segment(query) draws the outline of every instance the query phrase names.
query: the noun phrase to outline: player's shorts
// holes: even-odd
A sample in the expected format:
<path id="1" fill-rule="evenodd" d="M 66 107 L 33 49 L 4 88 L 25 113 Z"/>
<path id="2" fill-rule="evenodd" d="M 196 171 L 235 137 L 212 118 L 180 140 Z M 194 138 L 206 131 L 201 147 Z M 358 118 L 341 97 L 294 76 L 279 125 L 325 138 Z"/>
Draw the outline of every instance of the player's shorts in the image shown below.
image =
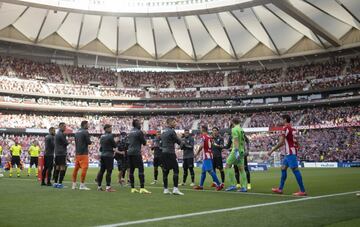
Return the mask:
<path id="1" fill-rule="evenodd" d="M 30 167 L 34 165 L 37 167 L 38 167 L 38 157 L 31 157 L 30 160 Z"/>
<path id="2" fill-rule="evenodd" d="M 213 160 L 213 166 L 214 168 L 222 170 L 223 168 L 223 162 L 222 157 L 214 157 Z"/>
<path id="3" fill-rule="evenodd" d="M 154 157 L 153 163 L 154 167 L 157 167 L 162 166 L 162 158 L 160 157 Z"/>
<path id="4" fill-rule="evenodd" d="M 107 169 L 105 170 L 109 171 L 113 170 L 114 164 L 114 158 L 112 157 L 101 157 L 100 160 L 100 168 L 103 169 Z"/>
<path id="5" fill-rule="evenodd" d="M 162 161 L 163 167 L 165 170 L 178 169 L 178 163 L 176 158 L 176 154 L 174 153 L 162 153 Z"/>
<path id="6" fill-rule="evenodd" d="M 55 165 L 60 166 L 65 166 L 66 164 L 66 157 L 65 155 L 63 156 L 56 156 L 55 159 Z"/>
<path id="7" fill-rule="evenodd" d="M 202 171 L 204 172 L 213 171 L 213 165 L 212 161 L 213 163 L 212 159 L 205 159 L 207 160 L 203 160 L 202 167 Z"/>
<path id="8" fill-rule="evenodd" d="M 183 160 L 183 167 L 184 169 L 193 168 L 194 166 L 194 158 L 186 158 L 184 159 Z"/>
<path id="9" fill-rule="evenodd" d="M 53 167 L 54 161 L 54 156 L 44 156 L 44 166 L 49 169 Z"/>
<path id="10" fill-rule="evenodd" d="M 297 156 L 295 155 L 286 155 L 283 159 L 282 161 L 282 165 L 285 166 L 292 168 L 297 168 L 298 166 Z"/>
<path id="11" fill-rule="evenodd" d="M 89 165 L 89 159 L 88 155 L 76 155 L 75 160 L 75 167 L 80 167 L 82 169 L 87 169 Z"/>
<path id="12" fill-rule="evenodd" d="M 117 163 L 118 171 L 127 171 L 125 170 L 129 168 L 129 165 L 128 158 L 126 157 L 120 157 L 122 158 L 118 158 L 116 159 Z"/>
<path id="13" fill-rule="evenodd" d="M 241 157 L 241 155 L 240 155 L 240 159 L 236 159 L 235 152 L 236 151 L 231 151 L 226 161 L 226 164 L 232 166 L 230 165 L 244 166 L 244 156 Z M 244 152 L 240 152 L 239 150 L 239 152 L 244 154 Z"/>
<path id="14" fill-rule="evenodd" d="M 143 163 L 142 156 L 140 155 L 128 155 L 128 158 L 130 170 L 132 168 L 138 168 L 143 167 Z"/>
<path id="15" fill-rule="evenodd" d="M 12 156 L 11 161 L 11 166 L 14 167 L 16 163 L 17 168 L 20 168 L 21 165 L 20 160 L 20 156 Z"/>

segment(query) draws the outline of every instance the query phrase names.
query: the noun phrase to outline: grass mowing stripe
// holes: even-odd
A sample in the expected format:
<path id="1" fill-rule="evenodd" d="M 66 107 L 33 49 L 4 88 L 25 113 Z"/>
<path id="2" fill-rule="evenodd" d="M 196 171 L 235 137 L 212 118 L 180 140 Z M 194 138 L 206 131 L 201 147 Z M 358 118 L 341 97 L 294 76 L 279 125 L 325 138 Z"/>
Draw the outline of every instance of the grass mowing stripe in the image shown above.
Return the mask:
<path id="1" fill-rule="evenodd" d="M 341 196 L 345 195 L 354 194 L 358 192 L 359 191 L 354 191 L 352 192 L 348 192 L 332 194 L 312 197 L 308 197 L 297 199 L 282 201 L 266 203 L 236 207 L 230 208 L 221 209 L 198 212 L 197 212 L 185 214 L 168 216 L 156 218 L 138 220 L 136 221 L 122 222 L 113 224 L 96 226 L 99 227 L 113 227 L 130 225 L 147 223 L 152 222 L 157 222 L 166 220 L 170 220 L 188 217 L 198 216 L 211 214 L 216 213 L 220 213 L 245 209 L 270 206 L 283 204 L 294 203 L 303 201 L 321 199 L 325 198 Z"/>

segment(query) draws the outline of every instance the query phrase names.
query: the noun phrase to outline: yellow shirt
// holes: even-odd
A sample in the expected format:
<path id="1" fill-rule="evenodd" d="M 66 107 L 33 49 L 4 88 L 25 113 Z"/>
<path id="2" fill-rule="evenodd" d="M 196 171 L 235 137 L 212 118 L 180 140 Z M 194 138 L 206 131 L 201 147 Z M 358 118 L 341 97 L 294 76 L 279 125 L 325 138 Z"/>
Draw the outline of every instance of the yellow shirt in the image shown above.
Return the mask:
<path id="1" fill-rule="evenodd" d="M 22 147 L 20 146 L 22 145 L 19 145 L 15 146 L 17 145 L 12 145 L 10 149 L 12 156 L 20 156 Z"/>
<path id="2" fill-rule="evenodd" d="M 2 154 L 3 149 L 1 145 L 0 147 L 0 155 L 2 155 Z"/>
<path id="3" fill-rule="evenodd" d="M 40 147 L 38 146 L 31 145 L 29 149 L 30 156 L 33 157 L 39 157 L 40 151 Z"/>

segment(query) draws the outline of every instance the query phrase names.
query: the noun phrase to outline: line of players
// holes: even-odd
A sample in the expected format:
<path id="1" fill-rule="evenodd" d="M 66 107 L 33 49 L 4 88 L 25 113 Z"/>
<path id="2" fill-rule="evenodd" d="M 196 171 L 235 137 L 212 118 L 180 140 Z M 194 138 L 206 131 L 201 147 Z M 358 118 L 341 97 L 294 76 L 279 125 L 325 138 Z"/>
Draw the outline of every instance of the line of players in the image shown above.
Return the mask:
<path id="1" fill-rule="evenodd" d="M 223 189 L 226 173 L 229 187 L 225 191 L 234 191 L 238 189 L 235 183 L 235 177 L 240 187 L 239 192 L 246 192 L 250 186 L 250 175 L 246 166 L 246 151 L 245 145 L 248 141 L 238 119 L 232 120 L 230 145 L 224 146 L 223 141 L 220 137 L 218 128 L 213 128 L 213 137 L 208 136 L 208 126 L 201 126 L 201 143 L 194 155 L 194 141 L 189 132 L 185 131 L 184 138 L 180 139 L 175 133 L 176 122 L 175 118 L 169 118 L 165 121 L 167 125 L 162 134 L 158 133 L 153 148 L 155 152 L 154 166 L 154 184 L 157 183 L 158 169 L 161 165 L 163 177 L 164 194 L 184 195 L 178 188 L 179 176 L 179 167 L 175 151 L 175 144 L 179 144 L 184 153 L 184 161 L 183 166 L 184 170 L 183 185 L 185 184 L 189 169 L 191 176 L 192 186 L 197 190 L 202 190 L 207 172 L 211 175 L 214 185 L 218 191 Z M 119 170 L 119 182 L 123 183 L 125 173 L 128 168 L 131 187 L 131 193 L 151 194 L 145 187 L 144 166 L 141 153 L 141 147 L 147 143 L 139 120 L 134 119 L 132 123 L 133 129 L 126 136 L 122 133 L 122 142 L 112 134 L 112 126 L 107 123 L 104 127 L 105 134 L 100 137 L 100 169 L 97 175 L 96 181 L 98 185 L 98 191 L 115 192 L 111 187 L 111 177 L 114 164 L 114 158 L 117 159 Z M 52 186 L 59 189 L 64 188 L 63 181 L 66 170 L 67 147 L 69 143 L 65 135 L 66 124 L 62 122 L 56 135 L 55 128 L 51 127 L 45 139 L 45 162 L 42 174 L 42 185 Z M 289 115 L 283 115 L 284 123 L 283 133 L 278 144 L 267 154 L 270 155 L 285 144 L 285 154 L 282 167 L 282 175 L 279 188 L 274 188 L 272 192 L 281 194 L 285 183 L 287 168 L 291 167 L 301 190 L 294 195 L 302 196 L 306 195 L 296 158 L 297 146 L 290 123 L 291 119 Z M 82 169 L 79 190 L 91 190 L 84 185 L 89 162 L 88 147 L 91 144 L 87 121 L 83 121 L 80 128 L 75 134 L 76 155 L 75 160 L 75 166 L 72 176 L 72 189 L 77 189 L 77 176 L 79 169 Z M 194 158 L 202 153 L 202 170 L 200 184 L 195 186 L 195 179 L 193 167 Z M 231 151 L 226 161 L 224 172 L 221 155 L 222 148 L 231 146 Z M 12 149 L 12 161 L 18 168 L 20 164 L 17 159 L 20 155 L 16 156 L 22 149 Z M 168 177 L 171 170 L 173 171 L 173 187 L 172 194 L 168 188 Z M 135 189 L 134 172 L 137 168 L 140 184 L 140 190 Z M 54 178 L 54 185 L 51 184 L 51 171 L 55 161 Z M 102 181 L 106 171 L 106 189 L 102 189 Z M 215 173 L 216 168 L 220 170 L 221 178 L 221 183 Z M 237 167 L 234 174 L 233 166 Z M 45 176 L 48 181 L 45 185 Z"/>

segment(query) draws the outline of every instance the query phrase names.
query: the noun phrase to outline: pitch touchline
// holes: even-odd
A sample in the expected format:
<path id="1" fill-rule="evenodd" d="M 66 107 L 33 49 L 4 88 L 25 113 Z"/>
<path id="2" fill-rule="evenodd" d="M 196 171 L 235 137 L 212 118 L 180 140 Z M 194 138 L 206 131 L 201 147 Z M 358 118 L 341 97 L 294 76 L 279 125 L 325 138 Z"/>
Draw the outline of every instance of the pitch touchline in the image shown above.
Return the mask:
<path id="1" fill-rule="evenodd" d="M 201 191 L 197 191 L 193 189 L 185 188 L 179 188 L 183 191 L 199 192 L 218 193 L 234 194 L 241 195 L 257 195 L 262 196 L 281 197 L 286 197 L 297 198 L 296 196 L 290 195 L 284 195 L 265 193 L 258 193 L 254 192 L 240 193 L 232 192 L 218 191 L 207 189 L 205 189 Z M 13 179 L 7 178 L 3 178 L 3 179 L 23 181 L 33 181 L 33 179 L 25 179 L 11 178 Z M 152 186 L 148 186 L 145 188 L 159 189 L 163 189 L 163 187 Z M 90 182 L 86 182 L 86 184 L 95 185 L 96 185 L 96 183 Z M 70 181 L 62 181 L 65 183 L 73 183 Z M 122 187 L 125 189 L 128 187 Z"/>
<path id="2" fill-rule="evenodd" d="M 221 213 L 225 212 L 234 211 L 253 208 L 270 206 L 290 203 L 294 203 L 303 201 L 320 199 L 345 195 L 357 193 L 357 191 L 353 191 L 355 192 L 349 192 L 333 194 L 319 196 L 311 197 L 307 197 L 298 199 L 282 201 L 266 203 L 259 204 L 253 205 L 249 205 L 237 207 L 221 209 L 198 212 L 197 212 L 185 214 L 168 216 L 156 218 L 138 220 L 136 221 L 122 222 L 113 224 L 96 226 L 99 227 L 113 227 L 130 225 L 147 223 L 152 222 L 157 222 L 167 220 L 171 220 L 183 218 L 190 217 L 205 215 L 217 213 Z"/>

